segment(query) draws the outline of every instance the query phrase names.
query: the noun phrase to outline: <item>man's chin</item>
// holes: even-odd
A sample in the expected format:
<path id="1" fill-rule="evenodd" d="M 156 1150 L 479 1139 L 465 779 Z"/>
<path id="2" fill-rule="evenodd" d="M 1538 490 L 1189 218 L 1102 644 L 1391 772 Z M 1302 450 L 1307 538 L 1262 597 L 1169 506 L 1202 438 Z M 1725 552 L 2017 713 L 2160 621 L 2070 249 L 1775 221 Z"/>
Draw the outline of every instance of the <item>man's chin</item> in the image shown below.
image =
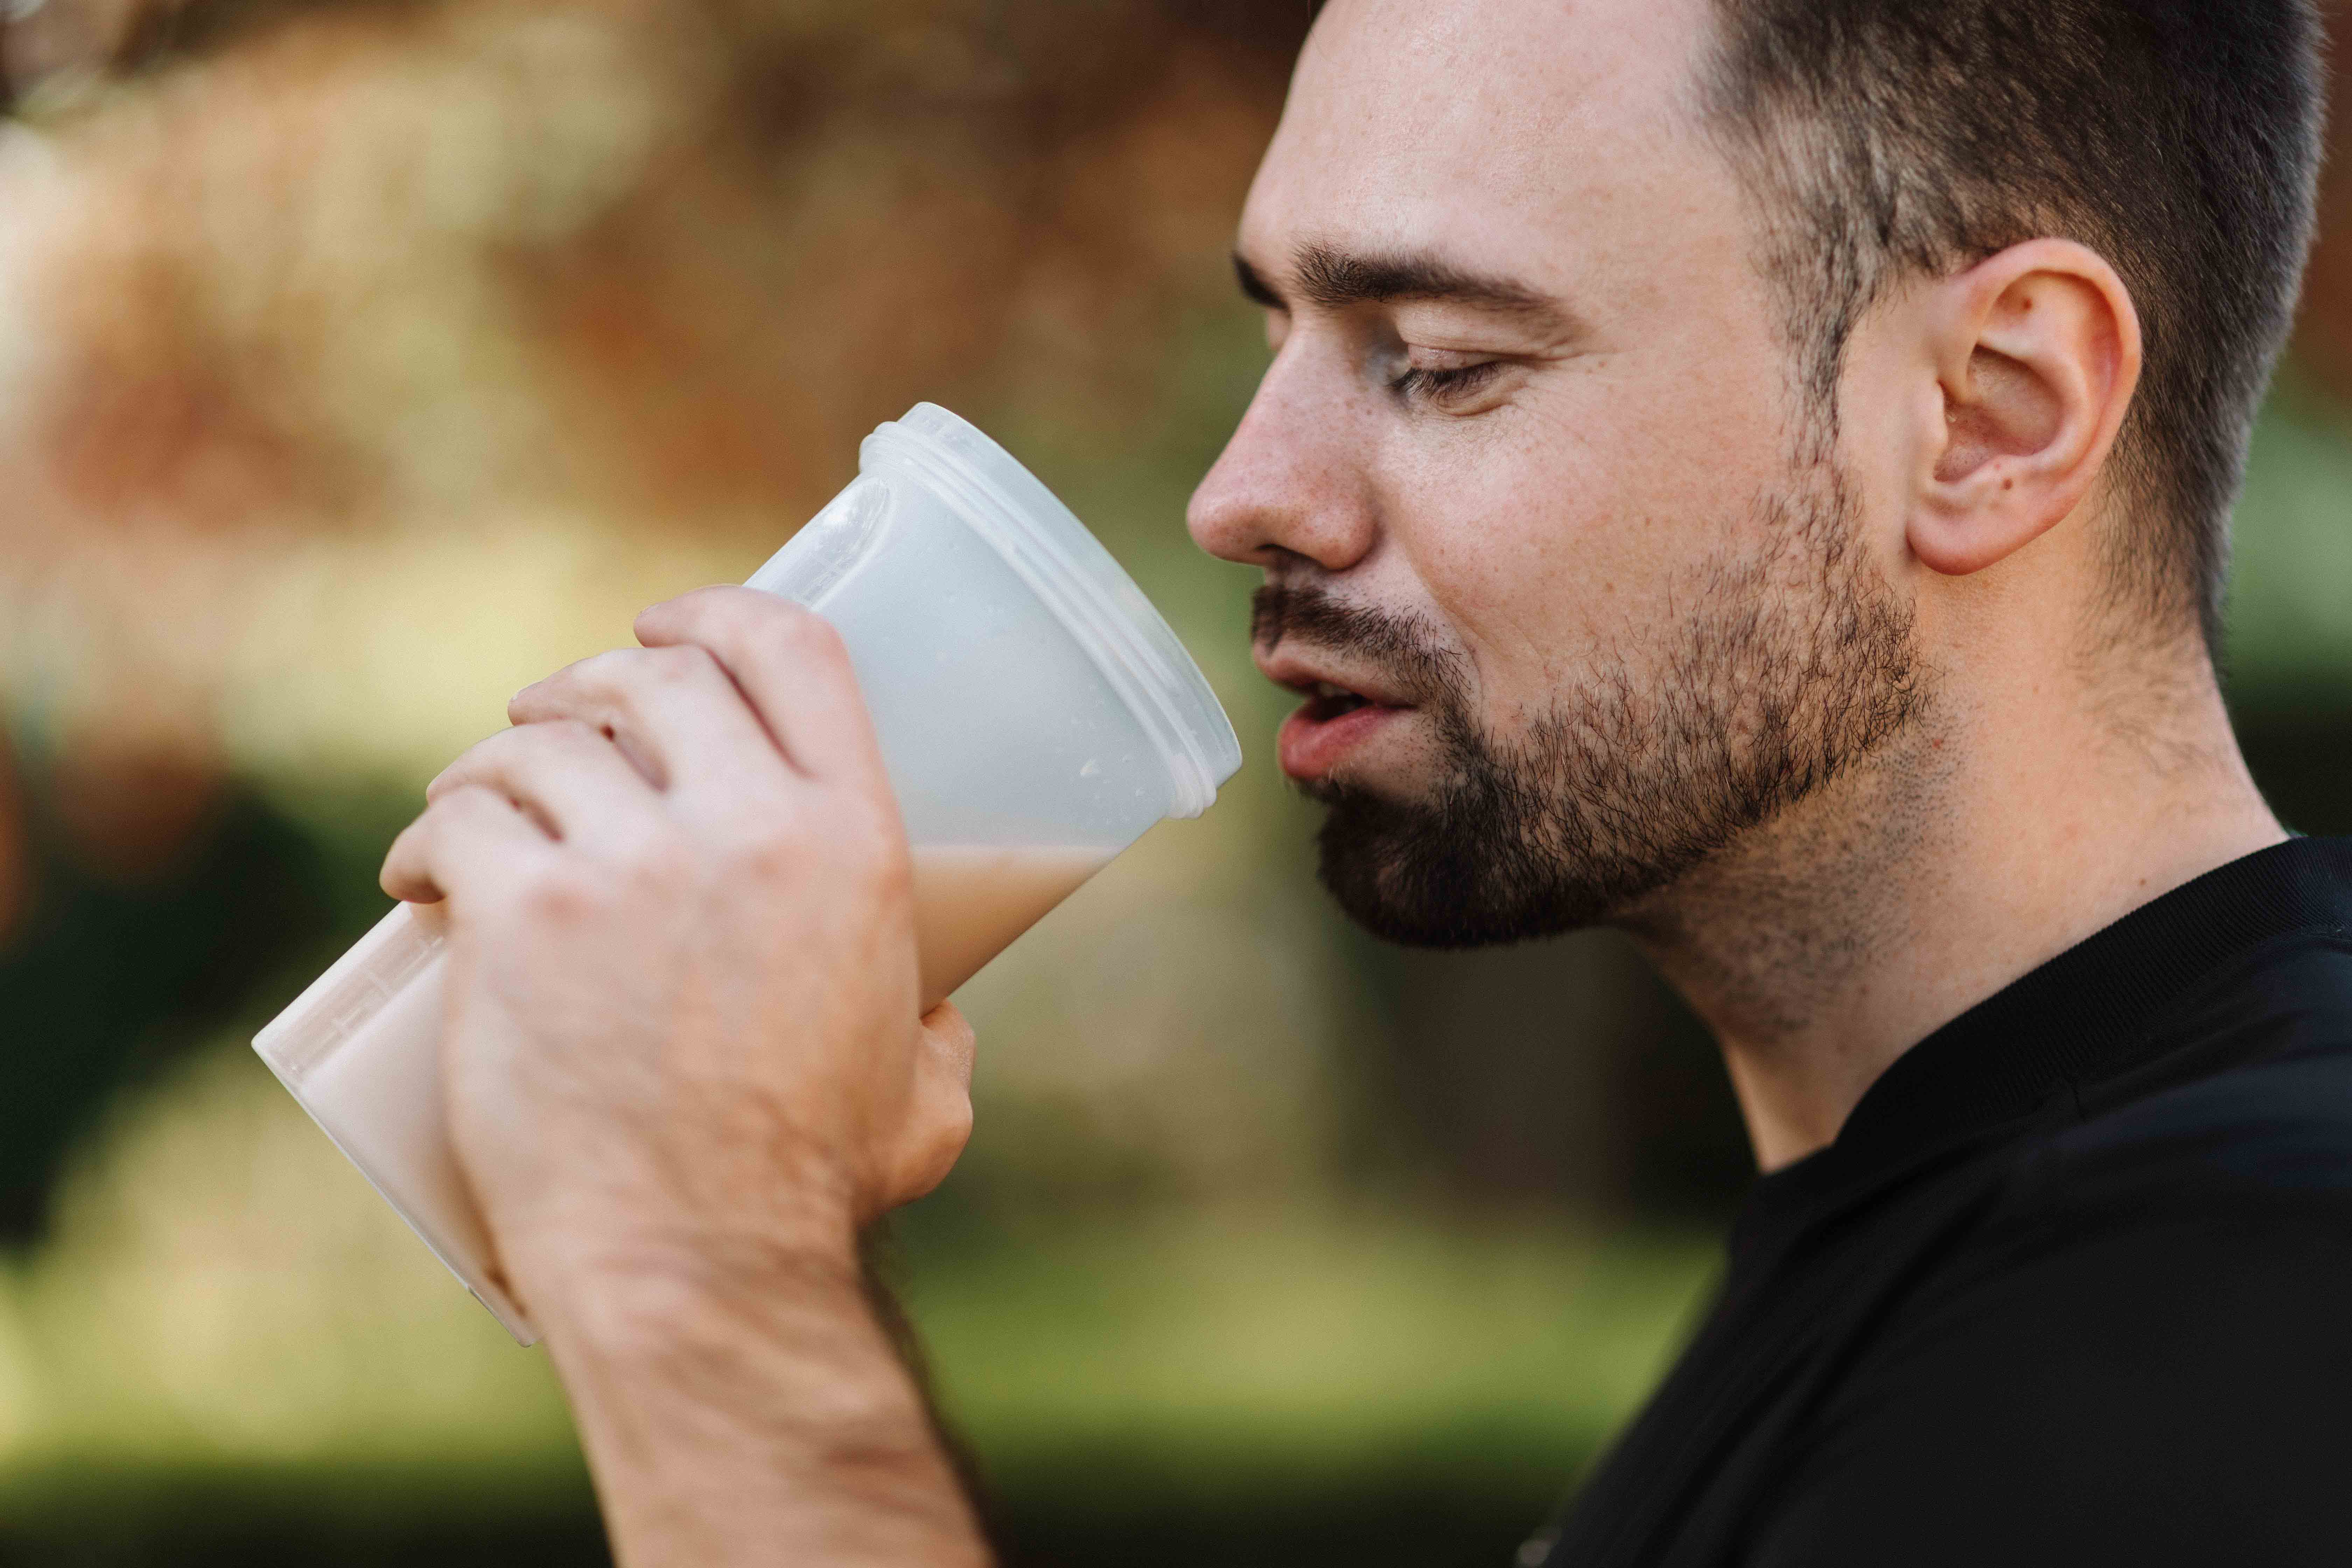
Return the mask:
<path id="1" fill-rule="evenodd" d="M 1436 950 L 1462 950 L 1516 943 L 1594 924 L 1607 910 L 1599 901 L 1538 859 L 1512 833 L 1496 831 L 1499 825 L 1436 805 L 1394 800 L 1332 783 L 1320 782 L 1305 791 L 1326 806 L 1328 816 L 1318 837 L 1319 879 L 1346 914 L 1372 935 L 1401 945 Z"/>

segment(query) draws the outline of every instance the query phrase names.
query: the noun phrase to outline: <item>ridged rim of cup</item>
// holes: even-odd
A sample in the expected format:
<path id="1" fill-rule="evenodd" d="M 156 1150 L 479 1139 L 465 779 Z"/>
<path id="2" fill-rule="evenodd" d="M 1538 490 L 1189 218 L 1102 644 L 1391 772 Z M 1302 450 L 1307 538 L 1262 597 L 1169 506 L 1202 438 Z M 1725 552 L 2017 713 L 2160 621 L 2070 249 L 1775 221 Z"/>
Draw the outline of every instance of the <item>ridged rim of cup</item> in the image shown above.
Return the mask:
<path id="1" fill-rule="evenodd" d="M 884 424 L 866 440 L 877 455 L 903 462 L 940 491 L 1010 564 L 1085 649 L 1156 744 L 1175 789 L 1171 816 L 1196 817 L 1213 804 L 1218 787 L 1241 766 L 1239 740 L 1202 670 L 1161 615 L 1076 516 L 1020 462 L 973 425 L 937 405 L 922 403 L 900 420 Z M 958 444 L 978 447 L 971 457 Z"/>

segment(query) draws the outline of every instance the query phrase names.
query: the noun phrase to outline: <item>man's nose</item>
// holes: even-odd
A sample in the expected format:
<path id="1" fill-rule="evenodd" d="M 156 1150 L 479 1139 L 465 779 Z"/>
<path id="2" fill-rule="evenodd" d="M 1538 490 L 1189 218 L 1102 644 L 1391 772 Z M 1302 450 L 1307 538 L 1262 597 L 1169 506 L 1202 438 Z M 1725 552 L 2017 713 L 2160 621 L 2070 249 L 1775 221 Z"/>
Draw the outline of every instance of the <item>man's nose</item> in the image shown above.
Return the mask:
<path id="1" fill-rule="evenodd" d="M 1347 392 L 1309 354 L 1278 355 L 1223 453 L 1192 496 L 1187 527 L 1199 548 L 1225 560 L 1268 567 L 1302 557 L 1334 574 L 1346 571 L 1370 552 L 1377 533 L 1376 510 L 1370 503 L 1370 445 Z"/>

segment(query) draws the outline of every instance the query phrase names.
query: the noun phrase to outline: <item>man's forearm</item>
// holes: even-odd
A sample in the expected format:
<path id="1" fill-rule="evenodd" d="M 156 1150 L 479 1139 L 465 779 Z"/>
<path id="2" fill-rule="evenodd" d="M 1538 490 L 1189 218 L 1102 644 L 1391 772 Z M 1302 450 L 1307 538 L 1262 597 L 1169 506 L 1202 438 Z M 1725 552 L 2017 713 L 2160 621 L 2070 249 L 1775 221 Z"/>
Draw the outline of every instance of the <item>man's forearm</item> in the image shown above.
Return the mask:
<path id="1" fill-rule="evenodd" d="M 972 1038 L 950 1006 L 920 1019 L 911 850 L 854 668 L 838 635 L 810 612 L 754 590 L 709 590 L 640 616 L 642 648 L 598 655 L 523 691 L 509 708 L 516 726 L 477 745 L 430 786 L 427 808 L 386 857 L 383 885 L 395 897 L 447 903 L 450 950 L 443 1059 L 452 1145 L 521 1302 L 539 1322 L 572 1403 L 621 1562 L 629 1568 L 723 1568 L 804 1563 L 830 1568 L 972 1568 L 987 1552 L 921 1396 L 867 1300 L 856 1232 L 938 1184 L 970 1136 Z"/>
<path id="2" fill-rule="evenodd" d="M 824 1564 L 827 1568 L 964 1568 L 990 1561 L 973 1510 L 935 1430 L 922 1394 L 872 1309 L 856 1258 L 827 1248 L 742 1263 L 700 1256 L 672 1268 L 643 1265 L 601 1272 L 592 1287 L 570 1289 L 548 1325 L 547 1342 L 570 1396 L 611 1530 L 616 1560 L 626 1568 L 733 1568 L 739 1564 Z"/>

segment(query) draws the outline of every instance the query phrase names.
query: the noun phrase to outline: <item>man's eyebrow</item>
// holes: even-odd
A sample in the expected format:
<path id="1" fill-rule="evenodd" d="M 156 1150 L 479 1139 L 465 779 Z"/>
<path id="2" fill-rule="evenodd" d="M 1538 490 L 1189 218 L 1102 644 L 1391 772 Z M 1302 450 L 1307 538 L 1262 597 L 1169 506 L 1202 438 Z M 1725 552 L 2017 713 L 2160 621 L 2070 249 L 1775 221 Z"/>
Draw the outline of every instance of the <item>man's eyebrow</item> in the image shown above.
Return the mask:
<path id="1" fill-rule="evenodd" d="M 1309 244 L 1299 252 L 1296 268 L 1297 291 L 1309 302 L 1328 310 L 1412 300 L 1454 303 L 1513 315 L 1568 317 L 1567 309 L 1534 287 L 1512 279 L 1478 273 L 1425 253 L 1358 254 L 1323 244 Z M 1250 262 L 1237 255 L 1234 263 L 1241 289 L 1247 297 L 1268 309 L 1288 309 L 1287 303 Z"/>

